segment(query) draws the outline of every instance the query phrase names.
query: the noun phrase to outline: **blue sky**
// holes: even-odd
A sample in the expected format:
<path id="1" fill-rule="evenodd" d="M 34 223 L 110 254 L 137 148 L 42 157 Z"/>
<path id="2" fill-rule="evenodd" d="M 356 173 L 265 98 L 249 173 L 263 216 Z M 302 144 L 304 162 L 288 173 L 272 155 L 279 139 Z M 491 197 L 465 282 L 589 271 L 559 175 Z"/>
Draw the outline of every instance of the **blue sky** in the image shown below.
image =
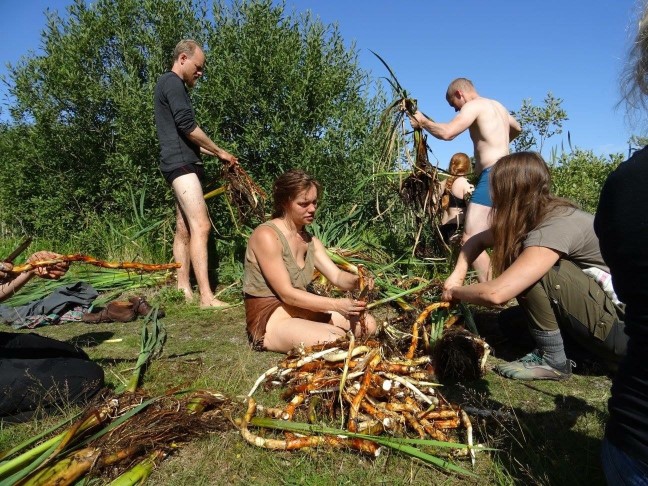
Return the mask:
<path id="1" fill-rule="evenodd" d="M 573 145 L 603 155 L 616 152 L 627 153 L 627 141 L 632 134 L 647 134 L 643 127 L 628 125 L 623 106 L 615 108 L 620 96 L 619 79 L 636 27 L 636 0 L 594 1 L 590 0 L 498 1 L 461 0 L 431 1 L 391 0 L 286 0 L 287 12 L 304 12 L 309 10 L 327 24 L 336 23 L 349 46 L 353 41 L 359 52 L 360 65 L 378 78 L 388 73 L 369 50 L 377 52 L 388 62 L 405 88 L 418 99 L 420 108 L 437 121 L 449 121 L 454 114 L 444 97 L 448 82 L 459 76 L 472 79 L 480 95 L 500 100 L 509 110 L 518 110 L 523 100 L 529 98 L 539 106 L 549 91 L 562 100 L 569 119 L 564 124 L 564 134 L 551 139 L 545 147 L 544 154 L 553 146 L 567 143 L 566 132 L 570 131 Z M 2 11 L 11 15 L 0 15 L 0 74 L 7 74 L 6 63 L 14 63 L 30 50 L 38 52 L 47 7 L 62 13 L 72 0 L 26 0 L 22 2 L 0 0 Z M 449 142 L 438 141 L 430 136 L 428 142 L 441 167 L 445 167 L 452 153 L 462 151 L 472 154 L 472 144 L 466 133 Z M 6 87 L 0 86 L 0 104 L 6 104 Z"/>

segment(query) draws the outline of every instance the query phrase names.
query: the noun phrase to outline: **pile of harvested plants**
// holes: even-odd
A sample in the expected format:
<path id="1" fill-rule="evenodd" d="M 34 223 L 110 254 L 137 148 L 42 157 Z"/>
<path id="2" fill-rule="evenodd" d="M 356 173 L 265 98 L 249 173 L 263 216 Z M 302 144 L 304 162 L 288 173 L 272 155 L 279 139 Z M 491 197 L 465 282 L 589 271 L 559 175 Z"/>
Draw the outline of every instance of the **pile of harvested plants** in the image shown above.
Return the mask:
<path id="1" fill-rule="evenodd" d="M 71 485 L 83 477 L 101 476 L 105 478 L 115 478 L 111 485 L 142 484 L 151 473 L 154 466 L 184 443 L 210 432 L 230 430 L 231 401 L 220 393 L 205 390 L 171 391 L 164 395 L 152 398 L 138 390 L 141 379 L 151 361 L 162 353 L 166 338 L 166 332 L 156 304 L 143 322 L 139 355 L 129 383 L 114 392 L 107 390 L 100 392 L 72 424 L 64 430 L 44 440 L 48 436 L 63 428 L 63 424 L 26 441 L 10 450 L 0 453 L 0 485 Z"/>
<path id="2" fill-rule="evenodd" d="M 319 446 L 354 449 L 371 456 L 378 456 L 381 446 L 394 447 L 448 470 L 471 475 L 469 471 L 450 462 L 422 451 L 412 445 L 450 448 L 453 456 L 469 456 L 474 465 L 476 447 L 473 442 L 471 421 L 467 413 L 458 406 L 448 402 L 439 391 L 433 356 L 430 352 L 430 337 L 422 339 L 428 332 L 424 324 L 435 310 L 449 306 L 446 302 L 429 305 L 412 326 L 408 345 L 402 353 L 373 339 L 355 340 L 352 334 L 335 342 L 292 351 L 283 361 L 260 376 L 248 394 L 248 410 L 241 424 L 241 432 L 246 441 L 260 447 L 279 450 L 290 450 Z M 259 407 L 252 396 L 261 385 L 281 388 L 285 405 L 277 407 Z M 250 427 L 284 430 L 286 435 L 281 438 L 253 432 Z M 322 422 L 338 422 L 341 427 L 334 429 L 318 425 Z M 486 351 L 478 363 L 483 367 L 488 353 L 486 344 Z M 457 443 L 460 433 L 465 439 L 465 444 Z M 443 323 L 437 333 L 441 338 L 444 328 Z M 296 418 L 308 423 L 292 423 Z M 260 411 L 265 417 L 255 417 Z"/>
<path id="3" fill-rule="evenodd" d="M 151 398 L 139 393 L 126 392 L 116 395 L 107 391 L 102 392 L 74 423 L 62 432 L 35 446 L 27 449 L 31 442 L 0 454 L 0 484 L 37 485 L 64 485 L 73 484 L 84 476 L 92 477 L 100 475 L 104 478 L 116 478 L 112 484 L 142 484 L 152 471 L 154 465 L 171 453 L 184 443 L 210 432 L 229 430 L 231 426 L 229 411 L 231 402 L 219 393 L 202 390 L 182 395 L 178 394 Z"/>

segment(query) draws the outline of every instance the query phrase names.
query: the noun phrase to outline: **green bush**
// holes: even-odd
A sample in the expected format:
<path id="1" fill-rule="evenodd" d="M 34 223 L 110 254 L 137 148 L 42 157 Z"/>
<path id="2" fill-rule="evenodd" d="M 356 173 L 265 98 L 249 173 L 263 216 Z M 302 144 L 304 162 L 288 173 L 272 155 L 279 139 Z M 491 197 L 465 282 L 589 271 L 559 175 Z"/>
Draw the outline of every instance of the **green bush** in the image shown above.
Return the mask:
<path id="1" fill-rule="evenodd" d="M 346 212 L 353 204 L 370 204 L 373 195 L 352 193 L 357 181 L 371 174 L 374 129 L 379 113 L 377 98 L 371 93 L 369 76 L 358 67 L 355 47 L 346 48 L 337 28 L 306 17 L 287 14 L 283 5 L 267 0 L 234 1 L 227 7 L 217 3 L 210 17 L 205 0 L 99 0 L 90 4 L 77 0 L 68 9 L 69 17 L 50 16 L 42 35 L 43 55 L 29 54 L 11 69 L 9 84 L 14 100 L 9 107 L 11 121 L 0 126 L 0 211 L 14 231 L 75 244 L 79 248 L 95 248 L 101 221 L 126 228 L 133 224 L 132 191 L 146 193 L 145 206 L 138 217 L 154 222 L 166 217 L 173 206 L 172 194 L 157 170 L 159 149 L 155 133 L 152 98 L 158 75 L 170 68 L 172 49 L 180 38 L 194 38 L 205 45 L 207 72 L 192 93 L 199 124 L 220 145 L 240 157 L 244 167 L 266 190 L 280 173 L 296 166 L 310 171 L 323 182 L 326 193 L 322 210 L 332 216 Z M 219 237 L 238 237 L 226 205 L 221 198 L 208 203 Z M 205 158 L 208 175 L 218 182 L 220 162 Z"/>
<path id="2" fill-rule="evenodd" d="M 553 190 L 556 195 L 567 198 L 575 202 L 585 211 L 592 213 L 596 211 L 602 186 L 608 176 L 619 164 L 623 159 L 622 154 L 613 154 L 606 157 L 594 155 L 592 151 L 577 149 L 573 152 L 561 154 L 551 166 Z"/>

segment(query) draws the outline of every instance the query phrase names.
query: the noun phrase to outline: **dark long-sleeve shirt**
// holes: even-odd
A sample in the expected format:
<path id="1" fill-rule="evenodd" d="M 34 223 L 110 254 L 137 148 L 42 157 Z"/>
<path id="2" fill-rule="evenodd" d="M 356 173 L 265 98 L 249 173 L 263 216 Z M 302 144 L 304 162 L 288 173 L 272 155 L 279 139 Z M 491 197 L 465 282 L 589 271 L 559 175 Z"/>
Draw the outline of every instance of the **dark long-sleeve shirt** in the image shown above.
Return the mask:
<path id="1" fill-rule="evenodd" d="M 648 349 L 648 190 L 648 146 L 621 164 L 608 178 L 602 190 L 594 225 L 599 239 L 602 256 L 610 268 L 614 288 L 620 300 L 626 304 L 626 314 L 625 331 L 629 337 L 627 354 L 613 380 L 611 395 L 608 405 L 610 416 L 606 429 L 606 436 L 614 444 L 628 454 L 648 464 L 648 361 L 645 354 Z"/>
<path id="2" fill-rule="evenodd" d="M 167 72 L 159 77 L 154 93 L 154 104 L 155 120 L 158 138 L 160 145 L 160 169 L 164 172 L 169 172 L 192 163 L 200 163 L 200 148 L 187 138 L 187 134 L 193 131 L 197 125 L 194 112 L 186 86 L 180 77 L 173 72 Z"/>

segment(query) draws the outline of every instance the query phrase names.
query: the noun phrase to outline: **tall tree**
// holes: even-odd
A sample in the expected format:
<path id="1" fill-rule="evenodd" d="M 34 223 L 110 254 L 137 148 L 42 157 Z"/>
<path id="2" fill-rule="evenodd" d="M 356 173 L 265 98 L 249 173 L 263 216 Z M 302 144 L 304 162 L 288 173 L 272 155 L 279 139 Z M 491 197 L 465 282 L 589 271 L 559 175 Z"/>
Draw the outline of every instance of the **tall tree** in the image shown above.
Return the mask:
<path id="1" fill-rule="evenodd" d="M 538 152 L 542 152 L 545 142 L 553 136 L 562 133 L 562 123 L 568 119 L 566 112 L 561 107 L 562 99 L 554 97 L 554 95 L 550 92 L 546 95 L 542 106 L 534 106 L 531 99 L 524 99 L 521 108 L 513 114 L 522 126 L 522 133 L 512 142 L 516 151 L 534 150 Z"/>
<path id="2" fill-rule="evenodd" d="M 562 152 L 551 166 L 553 191 L 556 195 L 567 198 L 579 204 L 582 209 L 593 214 L 596 210 L 602 186 L 608 176 L 619 164 L 623 159 L 623 154 L 612 154 L 607 157 L 603 156 L 597 156 L 590 150 L 576 149 L 570 153 Z"/>
<path id="3" fill-rule="evenodd" d="M 330 209 L 359 202 L 350 194 L 355 182 L 371 173 L 371 160 L 375 152 L 372 134 L 378 119 L 379 107 L 368 93 L 371 83 L 369 76 L 359 68 L 355 47 L 347 49 L 336 26 L 327 26 L 307 14 L 296 16 L 287 14 L 284 6 L 270 0 L 256 1 L 234 1 L 228 6 L 220 2 L 214 8 L 214 22 L 208 42 L 209 51 L 207 72 L 200 88 L 200 118 L 209 121 L 211 132 L 222 134 L 249 169 L 268 187 L 279 174 L 296 166 L 312 173 L 323 183 L 326 192 L 325 205 Z"/>
<path id="4" fill-rule="evenodd" d="M 370 79 L 358 66 L 355 47 L 346 49 L 337 29 L 305 16 L 296 17 L 285 13 L 285 6 L 268 0 L 248 0 L 214 4 L 212 13 L 206 0 L 98 0 L 90 4 L 77 0 L 69 6 L 67 18 L 50 13 L 42 38 L 43 54 L 26 56 L 10 71 L 10 91 L 15 100 L 9 108 L 12 120 L 0 130 L 0 208 L 12 224 L 55 239 L 78 232 L 91 220 L 127 217 L 132 210 L 131 192 L 146 191 L 146 212 L 158 217 L 171 208 L 171 195 L 157 169 L 159 151 L 153 121 L 152 96 L 157 77 L 171 66 L 171 50 L 181 38 L 193 38 L 205 45 L 208 72 L 191 93 L 199 122 L 216 142 L 241 158 L 245 168 L 268 188 L 280 171 L 300 166 L 315 173 L 325 184 L 329 208 L 345 208 L 354 203 L 353 181 L 371 172 L 372 132 L 379 111 L 369 91 Z M 209 174 L 215 177 L 219 161 L 206 159 Z M 214 218 L 218 223 L 228 218 Z"/>
<path id="5" fill-rule="evenodd" d="M 0 203 L 4 209 L 12 207 L 12 213 L 29 230 L 55 236 L 68 233 L 83 225 L 86 215 L 122 213 L 131 207 L 128 188 L 144 183 L 151 189 L 151 202 L 158 203 L 164 195 L 154 170 L 158 153 L 152 121 L 151 99 L 157 75 L 169 64 L 169 54 L 178 38 L 190 35 L 204 38 L 205 23 L 190 1 L 180 0 L 139 1 L 135 0 L 100 0 L 89 6 L 82 0 L 76 0 L 68 8 L 68 16 L 63 18 L 55 13 L 48 13 L 47 25 L 42 34 L 43 54 L 24 57 L 11 71 L 10 93 L 16 98 L 10 109 L 12 120 L 1 142 L 8 150 L 2 160 Z"/>

